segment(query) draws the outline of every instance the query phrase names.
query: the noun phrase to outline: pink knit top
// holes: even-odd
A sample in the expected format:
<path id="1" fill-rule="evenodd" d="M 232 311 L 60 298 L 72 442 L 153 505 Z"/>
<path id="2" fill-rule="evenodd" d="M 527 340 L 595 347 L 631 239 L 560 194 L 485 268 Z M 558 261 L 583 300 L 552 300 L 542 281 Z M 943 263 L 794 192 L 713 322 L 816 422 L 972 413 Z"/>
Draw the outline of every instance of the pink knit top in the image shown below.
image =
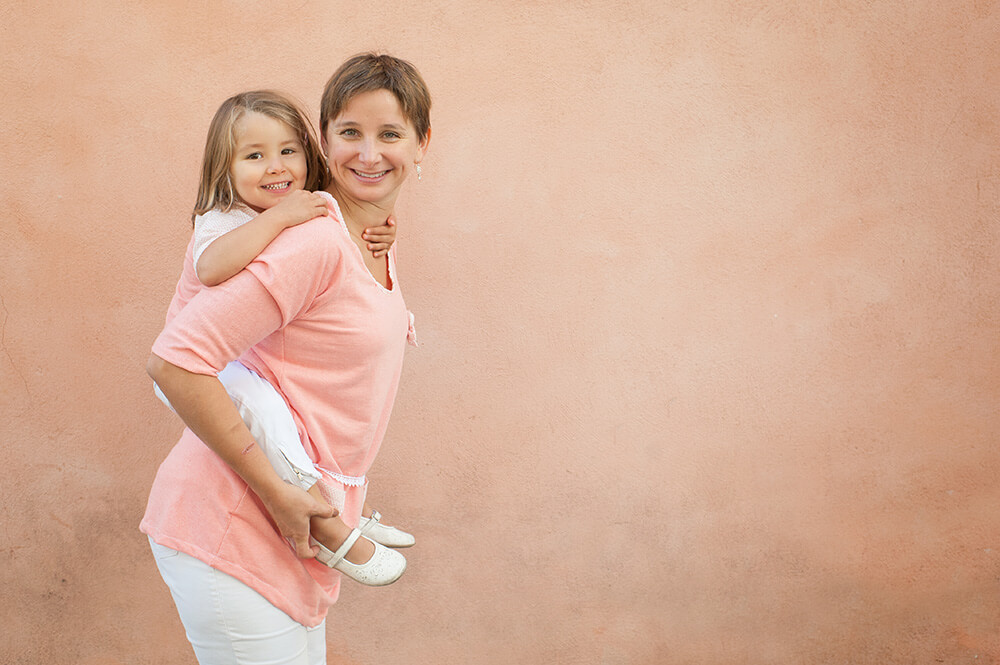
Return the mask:
<path id="1" fill-rule="evenodd" d="M 190 244 L 166 325 L 151 350 L 162 359 L 195 373 L 214 375 L 236 358 L 273 384 L 288 403 L 306 451 L 318 466 L 344 476 L 364 477 L 380 448 L 395 397 L 410 322 L 396 278 L 394 248 L 389 252 L 390 290 L 379 284 L 367 270 L 359 249 L 351 239 L 334 200 L 330 198 L 330 215 L 284 230 L 245 270 L 215 288 L 202 288 L 194 272 Z M 186 553 L 244 582 L 304 626 L 318 626 L 339 594 L 339 573 L 312 560 L 299 560 L 273 525 L 255 494 L 217 455 L 186 429 L 157 472 L 140 529 L 160 544 Z M 357 525 L 367 487 L 345 485 L 342 516 L 349 525 Z"/>

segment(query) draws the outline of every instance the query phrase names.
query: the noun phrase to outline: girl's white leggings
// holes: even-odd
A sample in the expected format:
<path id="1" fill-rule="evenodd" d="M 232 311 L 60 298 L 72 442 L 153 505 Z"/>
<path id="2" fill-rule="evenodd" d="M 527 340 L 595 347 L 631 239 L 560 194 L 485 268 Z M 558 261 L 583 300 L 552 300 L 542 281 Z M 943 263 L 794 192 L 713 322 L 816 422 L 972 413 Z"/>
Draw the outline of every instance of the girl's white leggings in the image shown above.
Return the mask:
<path id="1" fill-rule="evenodd" d="M 307 490 L 322 477 L 304 450 L 294 421 L 283 398 L 272 385 L 237 361 L 232 361 L 217 376 L 226 389 L 254 438 L 280 477 L 286 482 Z M 167 406 L 173 409 L 168 400 L 154 383 L 154 392 Z"/>
<path id="2" fill-rule="evenodd" d="M 193 557 L 149 540 L 160 573 L 171 592 L 186 633 L 200 665 L 326 665 L 325 621 L 312 629 L 296 622 L 254 590 L 232 577 L 213 568 Z"/>

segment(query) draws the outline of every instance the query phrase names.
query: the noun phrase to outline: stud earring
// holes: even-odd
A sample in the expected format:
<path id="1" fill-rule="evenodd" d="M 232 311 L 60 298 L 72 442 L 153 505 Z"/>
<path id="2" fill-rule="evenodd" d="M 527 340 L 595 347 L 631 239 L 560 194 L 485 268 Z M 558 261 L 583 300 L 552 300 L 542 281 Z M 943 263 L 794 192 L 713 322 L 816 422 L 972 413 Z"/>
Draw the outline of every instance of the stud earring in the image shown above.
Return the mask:
<path id="1" fill-rule="evenodd" d="M 422 181 L 422 168 L 420 164 L 419 163 L 415 163 L 415 167 L 416 175 L 418 181 Z"/>

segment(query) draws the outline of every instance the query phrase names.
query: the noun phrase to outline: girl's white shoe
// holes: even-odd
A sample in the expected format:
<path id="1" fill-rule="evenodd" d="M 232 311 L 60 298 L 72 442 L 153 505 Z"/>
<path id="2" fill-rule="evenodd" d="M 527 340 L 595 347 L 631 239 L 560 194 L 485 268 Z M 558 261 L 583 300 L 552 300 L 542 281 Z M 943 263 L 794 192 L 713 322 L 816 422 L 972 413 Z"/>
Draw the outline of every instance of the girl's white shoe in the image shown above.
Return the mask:
<path id="1" fill-rule="evenodd" d="M 383 586 L 396 582 L 406 569 L 406 559 L 399 553 L 385 547 L 377 542 L 373 542 L 375 551 L 368 561 L 362 564 L 355 564 L 344 558 L 363 533 L 358 529 L 354 529 L 335 553 L 311 537 L 311 542 L 319 547 L 319 552 L 315 558 L 320 562 L 337 570 L 360 583 L 371 586 Z"/>
<path id="2" fill-rule="evenodd" d="M 415 545 L 415 537 L 411 534 L 394 527 L 385 525 L 380 522 L 381 516 L 379 512 L 373 510 L 371 518 L 360 517 L 359 529 L 364 536 L 375 542 L 390 548 L 406 548 Z"/>

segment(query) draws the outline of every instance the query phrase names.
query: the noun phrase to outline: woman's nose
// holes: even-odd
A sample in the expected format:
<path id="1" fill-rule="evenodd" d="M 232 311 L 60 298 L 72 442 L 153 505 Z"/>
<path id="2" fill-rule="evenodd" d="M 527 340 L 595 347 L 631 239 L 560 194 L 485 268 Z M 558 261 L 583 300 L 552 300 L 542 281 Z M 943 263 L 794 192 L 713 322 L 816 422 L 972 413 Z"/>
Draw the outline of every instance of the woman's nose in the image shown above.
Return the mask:
<path id="1" fill-rule="evenodd" d="M 380 157 L 380 153 L 378 149 L 378 145 L 373 141 L 365 141 L 361 148 L 359 157 L 362 162 L 368 164 L 373 164 L 379 161 Z"/>

